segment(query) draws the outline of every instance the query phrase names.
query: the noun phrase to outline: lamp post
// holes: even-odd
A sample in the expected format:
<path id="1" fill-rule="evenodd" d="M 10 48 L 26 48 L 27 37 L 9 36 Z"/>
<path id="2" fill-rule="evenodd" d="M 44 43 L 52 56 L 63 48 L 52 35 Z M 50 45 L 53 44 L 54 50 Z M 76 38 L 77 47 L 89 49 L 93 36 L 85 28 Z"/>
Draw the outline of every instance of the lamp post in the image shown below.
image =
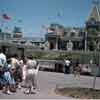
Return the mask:
<path id="1" fill-rule="evenodd" d="M 58 50 L 58 34 L 56 37 L 56 50 Z"/>
<path id="2" fill-rule="evenodd" d="M 85 31 L 85 51 L 87 51 L 87 31 Z"/>

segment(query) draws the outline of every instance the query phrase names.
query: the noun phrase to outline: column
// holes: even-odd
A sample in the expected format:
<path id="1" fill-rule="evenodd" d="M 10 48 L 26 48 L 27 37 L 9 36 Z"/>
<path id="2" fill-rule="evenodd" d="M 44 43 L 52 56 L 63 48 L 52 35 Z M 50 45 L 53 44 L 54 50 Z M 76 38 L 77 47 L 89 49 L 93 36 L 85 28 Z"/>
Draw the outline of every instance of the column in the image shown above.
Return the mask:
<path id="1" fill-rule="evenodd" d="M 85 51 L 87 51 L 87 32 L 85 32 Z"/>
<path id="2" fill-rule="evenodd" d="M 58 50 L 58 37 L 56 37 L 56 50 Z"/>

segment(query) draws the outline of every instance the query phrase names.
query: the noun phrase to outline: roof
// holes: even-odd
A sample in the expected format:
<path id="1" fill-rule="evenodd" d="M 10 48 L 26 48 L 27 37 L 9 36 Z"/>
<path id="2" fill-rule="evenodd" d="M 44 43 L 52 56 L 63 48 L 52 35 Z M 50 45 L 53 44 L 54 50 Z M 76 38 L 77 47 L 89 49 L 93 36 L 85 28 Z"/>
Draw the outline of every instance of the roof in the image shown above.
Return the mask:
<path id="1" fill-rule="evenodd" d="M 26 41 L 39 42 L 44 42 L 46 40 L 44 38 L 34 37 L 25 37 L 21 38 L 12 38 L 12 40 L 22 41 Z"/>
<path id="2" fill-rule="evenodd" d="M 88 21 L 92 19 L 96 19 L 94 20 L 98 22 L 99 20 L 100 22 L 100 7 L 96 4 L 94 4 L 88 17 L 87 20 Z"/>

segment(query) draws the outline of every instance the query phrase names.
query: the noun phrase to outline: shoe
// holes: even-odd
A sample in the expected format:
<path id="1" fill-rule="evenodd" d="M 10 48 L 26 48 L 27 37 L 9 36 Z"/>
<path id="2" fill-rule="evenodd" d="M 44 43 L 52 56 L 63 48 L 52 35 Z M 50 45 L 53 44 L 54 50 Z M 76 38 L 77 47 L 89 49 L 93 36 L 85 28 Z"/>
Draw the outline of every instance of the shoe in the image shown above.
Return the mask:
<path id="1" fill-rule="evenodd" d="M 30 94 L 30 92 L 31 91 L 27 90 L 23 92 L 26 94 Z"/>
<path id="2" fill-rule="evenodd" d="M 32 87 L 30 91 L 31 94 L 36 94 L 36 90 Z"/>
<path id="3" fill-rule="evenodd" d="M 33 89 L 37 89 L 37 87 L 33 87 Z"/>
<path id="4" fill-rule="evenodd" d="M 9 95 L 11 95 L 13 93 L 8 90 L 7 93 Z"/>
<path id="5" fill-rule="evenodd" d="M 18 85 L 18 89 L 21 89 L 21 87 L 22 86 Z"/>
<path id="6" fill-rule="evenodd" d="M 9 91 L 9 90 L 7 91 L 3 91 L 4 95 L 5 94 L 11 95 L 13 93 Z"/>
<path id="7" fill-rule="evenodd" d="M 31 90 L 30 93 L 31 94 L 36 94 L 36 91 Z"/>

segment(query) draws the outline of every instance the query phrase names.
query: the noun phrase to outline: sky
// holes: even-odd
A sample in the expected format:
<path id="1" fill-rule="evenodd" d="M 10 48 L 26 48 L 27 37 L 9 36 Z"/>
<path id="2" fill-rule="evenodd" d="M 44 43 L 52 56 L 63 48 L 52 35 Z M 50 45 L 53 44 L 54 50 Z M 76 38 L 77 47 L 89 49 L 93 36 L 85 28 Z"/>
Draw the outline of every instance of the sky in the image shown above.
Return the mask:
<path id="1" fill-rule="evenodd" d="M 87 18 L 89 15 L 92 5 L 92 0 L 0 0 L 0 26 L 1 24 L 3 19 L 2 18 L 2 14 L 3 12 L 7 14 L 7 15 L 11 17 L 11 20 L 7 21 L 8 20 L 4 21 L 4 23 L 2 27 L 4 31 L 8 30 L 12 31 L 15 25 L 21 27 L 23 32 L 24 36 L 33 37 L 31 36 L 42 37 L 46 34 L 46 32 L 42 27 L 43 25 L 47 26 L 51 23 L 58 23 L 64 25 L 66 27 L 72 27 L 74 26 L 79 27 L 83 27 Z M 19 20 L 23 20 L 21 22 L 17 21 Z M 8 27 L 8 29 L 5 28 Z"/>

